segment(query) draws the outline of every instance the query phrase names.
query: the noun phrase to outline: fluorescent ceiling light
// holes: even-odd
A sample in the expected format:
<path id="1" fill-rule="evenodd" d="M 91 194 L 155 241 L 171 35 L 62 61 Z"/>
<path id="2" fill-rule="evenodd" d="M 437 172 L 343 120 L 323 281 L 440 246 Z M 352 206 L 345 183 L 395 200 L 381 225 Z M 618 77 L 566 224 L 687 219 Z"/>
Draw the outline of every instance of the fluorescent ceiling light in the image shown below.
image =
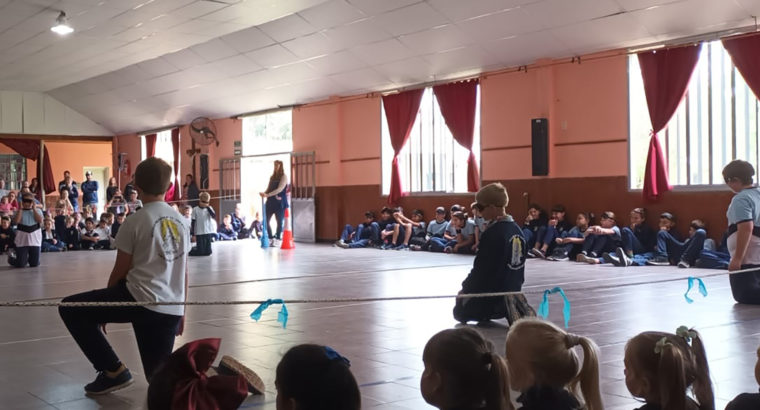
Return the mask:
<path id="1" fill-rule="evenodd" d="M 74 30 L 68 23 L 68 19 L 65 13 L 62 10 L 56 19 L 55 24 L 50 30 L 60 35 L 64 35 L 72 33 Z"/>

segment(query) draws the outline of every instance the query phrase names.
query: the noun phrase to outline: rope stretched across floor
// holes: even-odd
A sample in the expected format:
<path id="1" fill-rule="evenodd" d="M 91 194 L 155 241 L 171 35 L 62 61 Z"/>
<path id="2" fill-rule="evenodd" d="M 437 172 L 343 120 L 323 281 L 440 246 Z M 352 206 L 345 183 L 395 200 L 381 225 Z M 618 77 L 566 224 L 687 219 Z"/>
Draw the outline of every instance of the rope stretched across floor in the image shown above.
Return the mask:
<path id="1" fill-rule="evenodd" d="M 0 301 L 0 307 L 88 307 L 149 306 L 175 305 L 196 306 L 235 305 L 258 305 L 266 302 L 266 300 L 228 300 L 226 301 L 195 301 L 173 302 L 73 302 L 47 301 Z M 348 303 L 438 299 L 499 297 L 514 295 L 543 295 L 546 290 L 526 290 L 524 291 L 481 293 L 475 294 L 441 295 L 370 297 L 297 299 L 283 300 L 289 304 L 328 303 Z M 583 292 L 613 289 L 618 289 L 622 287 L 638 286 L 681 281 L 688 278 L 679 277 L 652 281 L 644 281 L 622 284 L 593 286 L 565 289 L 565 292 Z M 753 268 L 729 272 L 727 271 L 706 274 L 697 277 L 701 279 L 720 276 L 725 276 L 749 272 L 757 272 L 758 268 Z"/>

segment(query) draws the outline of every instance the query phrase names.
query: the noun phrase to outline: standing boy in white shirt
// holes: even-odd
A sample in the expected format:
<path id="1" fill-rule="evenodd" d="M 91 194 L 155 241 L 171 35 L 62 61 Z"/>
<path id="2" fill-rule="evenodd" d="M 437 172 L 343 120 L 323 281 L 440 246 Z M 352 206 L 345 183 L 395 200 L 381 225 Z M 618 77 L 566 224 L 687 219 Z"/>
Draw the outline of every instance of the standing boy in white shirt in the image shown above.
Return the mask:
<path id="1" fill-rule="evenodd" d="M 199 196 L 199 202 L 198 206 L 194 207 L 191 214 L 192 226 L 191 231 L 196 239 L 196 246 L 191 249 L 189 256 L 208 256 L 212 254 L 211 244 L 211 240 L 216 234 L 215 214 L 214 209 L 209 205 L 210 197 L 209 192 L 202 192 Z"/>
<path id="2" fill-rule="evenodd" d="M 144 209 L 126 219 L 114 244 L 118 251 L 115 263 L 106 288 L 73 295 L 62 300 L 66 302 L 114 302 L 129 301 L 152 302 L 182 302 L 186 300 L 187 288 L 187 256 L 190 246 L 189 223 L 162 200 L 169 185 L 171 167 L 161 159 L 153 157 L 140 163 L 135 172 L 135 184 L 144 202 Z M 98 372 L 97 378 L 84 388 L 88 395 L 105 394 L 128 386 L 133 380 L 129 371 L 119 359 L 105 337 L 105 324 L 110 323 L 132 323 L 144 371 L 148 382 L 157 369 L 172 353 L 175 336 L 182 333 L 184 322 L 184 305 L 164 305 L 139 307 L 60 307 L 59 312 L 70 333 Z"/>

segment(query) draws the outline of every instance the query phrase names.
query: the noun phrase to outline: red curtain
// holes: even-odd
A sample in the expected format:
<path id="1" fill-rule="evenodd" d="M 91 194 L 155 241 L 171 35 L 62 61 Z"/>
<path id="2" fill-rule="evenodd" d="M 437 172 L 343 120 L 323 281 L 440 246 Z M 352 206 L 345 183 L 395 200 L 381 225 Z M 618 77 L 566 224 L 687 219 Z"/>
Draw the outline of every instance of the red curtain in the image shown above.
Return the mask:
<path id="1" fill-rule="evenodd" d="M 40 140 L 24 139 L 0 138 L 0 143 L 9 147 L 25 158 L 36 161 L 39 159 L 40 147 Z M 36 174 L 39 181 L 44 188 L 46 193 L 57 192 L 57 187 L 54 178 L 49 154 L 46 146 L 44 150 L 43 168 L 44 170 L 42 178 L 39 174 L 39 167 Z"/>
<path id="2" fill-rule="evenodd" d="M 388 204 L 395 205 L 399 198 L 405 194 L 402 187 L 399 173 L 398 156 L 399 153 L 406 143 L 417 116 L 422 96 L 424 89 L 417 89 L 404 92 L 383 97 L 383 104 L 387 120 L 391 140 L 391 144 L 394 150 L 394 156 L 392 162 L 391 184 L 388 199 Z"/>
<path id="3" fill-rule="evenodd" d="M 173 196 L 172 200 L 176 201 L 180 200 L 181 195 L 181 191 L 178 178 L 180 163 L 179 153 L 180 151 L 180 139 L 179 128 L 174 128 L 171 135 L 172 141 L 173 154 L 174 168 L 174 176 L 173 183 L 174 189 Z"/>
<path id="4" fill-rule="evenodd" d="M 147 158 L 154 157 L 155 155 L 156 142 L 157 138 L 157 134 L 149 134 L 145 136 L 146 152 L 146 156 Z"/>
<path id="5" fill-rule="evenodd" d="M 467 81 L 436 86 L 433 89 L 444 119 L 455 140 L 465 148 L 469 150 L 468 165 L 468 192 L 477 192 L 480 187 L 480 179 L 477 162 L 472 149 L 474 138 L 475 113 L 476 105 L 478 80 Z"/>
<path id="6" fill-rule="evenodd" d="M 645 171 L 643 191 L 644 199 L 654 201 L 660 199 L 663 193 L 672 189 L 668 181 L 667 162 L 657 139 L 657 133 L 664 129 L 685 95 L 691 77 L 699 57 L 701 45 L 681 47 L 663 50 L 639 53 L 638 55 L 652 127 L 652 133 Z"/>
<path id="7" fill-rule="evenodd" d="M 760 33 L 756 33 L 751 35 L 732 37 L 722 39 L 723 46 L 728 52 L 734 64 L 756 97 L 760 99 Z"/>

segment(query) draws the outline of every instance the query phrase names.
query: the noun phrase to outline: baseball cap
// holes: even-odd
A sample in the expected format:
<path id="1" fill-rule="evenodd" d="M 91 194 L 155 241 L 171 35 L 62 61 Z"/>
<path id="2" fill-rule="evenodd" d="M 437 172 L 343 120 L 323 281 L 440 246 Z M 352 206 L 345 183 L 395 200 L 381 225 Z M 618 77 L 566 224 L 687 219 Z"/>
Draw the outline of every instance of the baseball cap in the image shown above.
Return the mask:
<path id="1" fill-rule="evenodd" d="M 502 208 L 507 206 L 509 201 L 507 190 L 501 183 L 491 183 L 481 188 L 475 196 L 476 202 L 484 208 L 490 206 L 500 207 Z"/>
<path id="2" fill-rule="evenodd" d="M 436 213 L 445 214 L 446 212 L 445 208 L 443 207 L 437 207 L 435 211 Z"/>
<path id="3" fill-rule="evenodd" d="M 91 176 L 92 174 L 92 172 L 90 171 L 86 171 L 85 174 L 85 176 Z"/>
<path id="4" fill-rule="evenodd" d="M 672 214 L 668 212 L 663 212 L 665 213 L 660 214 L 660 218 L 662 218 L 667 219 L 672 221 L 675 219 L 673 215 Z"/>

